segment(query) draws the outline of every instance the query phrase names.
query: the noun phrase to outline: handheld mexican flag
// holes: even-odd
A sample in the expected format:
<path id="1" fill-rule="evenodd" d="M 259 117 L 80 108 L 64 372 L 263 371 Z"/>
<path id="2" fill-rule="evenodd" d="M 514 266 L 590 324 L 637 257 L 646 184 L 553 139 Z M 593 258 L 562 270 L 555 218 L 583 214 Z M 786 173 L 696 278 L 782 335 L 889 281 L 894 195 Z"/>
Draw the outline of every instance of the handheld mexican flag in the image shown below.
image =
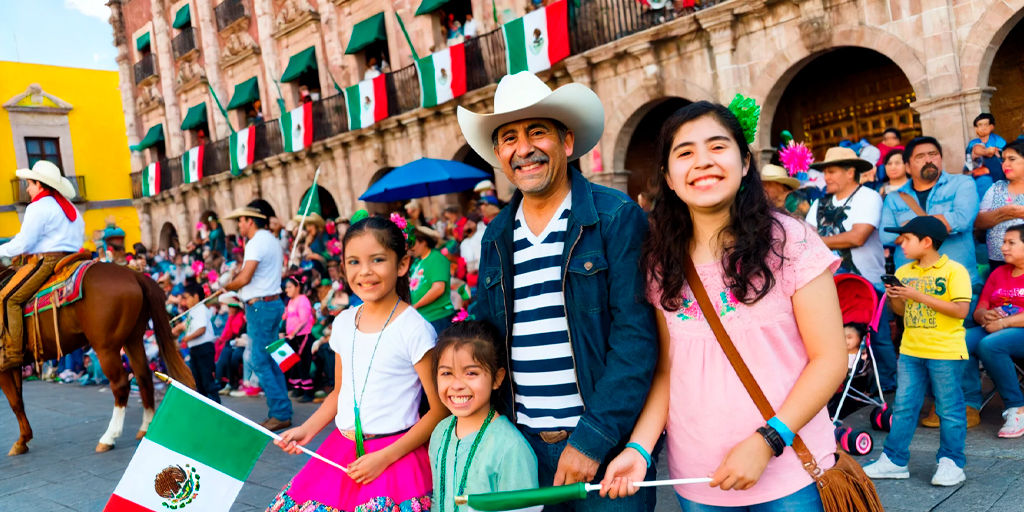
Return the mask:
<path id="1" fill-rule="evenodd" d="M 255 126 L 250 126 L 230 135 L 229 140 L 229 147 L 231 170 L 232 175 L 236 176 L 240 175 L 242 171 L 253 163 L 254 157 L 255 135 Z"/>
<path id="2" fill-rule="evenodd" d="M 269 345 L 267 350 L 271 355 L 274 360 L 279 366 L 282 372 L 286 372 L 299 362 L 299 357 L 295 353 L 291 346 L 288 344 L 287 339 L 281 339 Z"/>
<path id="3" fill-rule="evenodd" d="M 568 20 L 568 0 L 561 0 L 529 13 L 522 17 L 505 24 L 502 28 L 507 48 L 506 55 L 509 75 L 524 71 L 535 73 L 546 70 L 569 55 Z"/>
<path id="4" fill-rule="evenodd" d="M 185 509 L 190 512 L 221 511 L 229 510 L 243 484 L 271 437 L 243 418 L 173 380 L 145 436 L 125 472 L 103 512 L 150 512 Z"/>
<path id="5" fill-rule="evenodd" d="M 203 169 L 202 169 L 204 153 L 204 146 L 197 146 L 187 151 L 182 157 L 182 166 L 184 183 L 195 183 L 199 181 L 203 178 Z"/>
<path id="6" fill-rule="evenodd" d="M 385 83 L 385 75 L 382 74 L 370 80 L 365 80 L 353 86 L 347 87 L 344 91 L 348 115 L 349 126 L 350 130 L 365 128 L 388 117 L 388 101 Z"/>
<path id="7" fill-rule="evenodd" d="M 466 77 L 466 65 L 464 43 L 460 43 L 416 61 L 421 88 L 421 106 L 425 108 L 437 106 L 464 94 L 467 90 Z"/>
<path id="8" fill-rule="evenodd" d="M 283 114 L 280 119 L 284 150 L 288 152 L 296 152 L 312 145 L 313 139 L 312 102 L 306 102 L 299 107 Z"/>
<path id="9" fill-rule="evenodd" d="M 158 161 L 150 164 L 143 170 L 142 177 L 142 192 L 144 197 L 150 197 L 159 193 L 160 179 L 160 165 Z"/>

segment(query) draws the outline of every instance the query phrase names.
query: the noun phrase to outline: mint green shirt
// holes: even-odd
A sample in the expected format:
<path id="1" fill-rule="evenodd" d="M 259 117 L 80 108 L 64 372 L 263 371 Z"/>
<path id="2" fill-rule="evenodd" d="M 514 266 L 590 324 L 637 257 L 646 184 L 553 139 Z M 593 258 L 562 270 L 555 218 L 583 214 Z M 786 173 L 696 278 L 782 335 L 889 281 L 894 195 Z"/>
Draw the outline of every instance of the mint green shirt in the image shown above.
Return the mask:
<path id="1" fill-rule="evenodd" d="M 471 465 L 464 494 L 470 494 L 538 488 L 538 471 L 536 455 L 518 430 L 506 417 L 498 415 L 492 421 L 485 432 Z M 444 445 L 445 433 L 456 417 L 450 416 L 438 424 L 430 437 L 429 454 L 433 477 L 433 489 L 431 512 L 453 512 L 454 500 L 471 449 L 477 433 L 473 432 L 461 439 L 453 434 L 448 449 L 446 475 L 445 504 L 439 503 L 440 493 L 441 451 Z M 469 506 L 460 506 L 458 512 L 469 512 Z"/>

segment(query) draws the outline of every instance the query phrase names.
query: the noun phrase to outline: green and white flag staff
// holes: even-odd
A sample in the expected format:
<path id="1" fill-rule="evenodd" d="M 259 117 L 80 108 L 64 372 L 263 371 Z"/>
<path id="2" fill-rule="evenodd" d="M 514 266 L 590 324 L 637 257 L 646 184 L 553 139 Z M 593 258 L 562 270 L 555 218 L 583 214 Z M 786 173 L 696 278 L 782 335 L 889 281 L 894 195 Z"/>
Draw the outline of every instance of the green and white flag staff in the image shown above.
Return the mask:
<path id="1" fill-rule="evenodd" d="M 589 491 L 597 491 L 601 489 L 601 484 L 587 484 L 583 482 L 564 486 L 477 494 L 455 497 L 455 505 L 466 505 L 475 510 L 482 512 L 495 512 L 519 509 L 561 503 L 574 500 L 585 499 Z M 704 483 L 710 482 L 711 478 L 691 478 L 670 480 L 634 482 L 635 487 L 650 487 Z"/>
<path id="2" fill-rule="evenodd" d="M 288 264 L 290 266 L 295 256 L 299 240 L 304 237 L 300 236 L 303 232 L 305 222 L 310 210 L 311 203 L 314 196 L 317 192 L 317 182 L 321 169 L 319 166 L 315 173 L 312 186 L 306 200 L 306 204 L 301 206 L 302 208 L 302 216 L 292 248 L 289 255 Z"/>

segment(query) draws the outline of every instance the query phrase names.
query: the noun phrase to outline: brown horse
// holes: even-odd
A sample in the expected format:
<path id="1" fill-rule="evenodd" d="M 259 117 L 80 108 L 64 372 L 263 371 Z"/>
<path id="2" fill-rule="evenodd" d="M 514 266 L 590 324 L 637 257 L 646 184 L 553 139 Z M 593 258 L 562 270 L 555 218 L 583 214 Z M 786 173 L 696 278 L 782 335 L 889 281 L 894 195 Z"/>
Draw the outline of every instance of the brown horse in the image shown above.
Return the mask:
<path id="1" fill-rule="evenodd" d="M 178 349 L 171 332 L 163 290 L 147 275 L 110 263 L 97 263 L 87 270 L 83 279 L 83 298 L 66 306 L 36 314 L 39 318 L 25 318 L 25 333 L 40 331 L 42 340 L 41 361 L 58 358 L 54 314 L 58 315 L 60 351 L 65 354 L 89 344 L 96 353 L 103 372 L 109 380 L 115 403 L 112 419 L 96 448 L 97 453 L 112 449 L 122 430 L 130 389 L 128 374 L 123 367 L 120 352 L 123 347 L 138 383 L 144 410 L 143 421 L 136 438 L 142 439 L 155 412 L 154 386 L 142 339 L 151 318 L 157 337 L 159 352 L 171 377 L 194 388 L 193 378 Z M 34 437 L 23 406 L 21 367 L 0 372 L 0 385 L 19 423 L 20 436 L 7 455 L 19 455 L 28 451 L 28 442 Z M 25 364 L 35 360 L 31 344 L 25 348 Z M 10 270 L 0 266 L 0 277 Z M 29 339 L 40 339 L 37 335 L 29 333 Z"/>

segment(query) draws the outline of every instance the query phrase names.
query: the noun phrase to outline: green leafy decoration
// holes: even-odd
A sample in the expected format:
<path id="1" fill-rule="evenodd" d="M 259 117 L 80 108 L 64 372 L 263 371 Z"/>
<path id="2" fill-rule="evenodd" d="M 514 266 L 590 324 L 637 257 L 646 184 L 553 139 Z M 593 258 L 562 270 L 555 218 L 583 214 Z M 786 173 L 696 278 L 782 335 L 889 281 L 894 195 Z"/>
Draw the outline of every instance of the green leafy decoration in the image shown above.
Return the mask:
<path id="1" fill-rule="evenodd" d="M 728 108 L 737 118 L 741 125 L 747 144 L 753 144 L 759 120 L 761 109 L 752 98 L 748 98 L 740 94 L 736 94 Z"/>

